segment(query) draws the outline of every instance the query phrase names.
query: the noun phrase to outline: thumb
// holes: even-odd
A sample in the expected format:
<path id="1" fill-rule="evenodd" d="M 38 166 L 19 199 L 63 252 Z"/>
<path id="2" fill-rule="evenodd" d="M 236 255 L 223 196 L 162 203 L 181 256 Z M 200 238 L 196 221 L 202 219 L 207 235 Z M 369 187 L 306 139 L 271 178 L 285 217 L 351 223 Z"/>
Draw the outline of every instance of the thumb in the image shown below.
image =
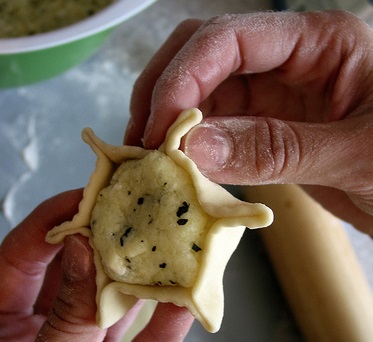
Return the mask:
<path id="1" fill-rule="evenodd" d="M 93 254 L 86 238 L 79 235 L 65 237 L 64 257 L 62 262 L 63 270 L 63 278 L 61 286 L 55 302 L 46 321 L 42 327 L 36 341 L 103 341 L 106 332 L 97 327 L 95 321 L 96 308 L 95 297 L 96 292 L 95 271 L 93 260 Z"/>
<path id="2" fill-rule="evenodd" d="M 197 165 L 206 176 L 215 182 L 240 185 L 256 185 L 274 183 L 291 183 L 328 186 L 342 190 L 349 194 L 359 207 L 368 206 L 364 210 L 371 210 L 373 198 L 366 191 L 365 184 L 372 184 L 373 177 L 370 166 L 373 152 L 373 123 L 370 116 L 366 115 L 328 123 L 312 123 L 283 121 L 278 119 L 258 117 L 214 117 L 208 118 L 191 130 L 184 139 L 183 146 L 185 152 Z M 365 199 L 370 200 L 369 205 L 364 203 Z"/>

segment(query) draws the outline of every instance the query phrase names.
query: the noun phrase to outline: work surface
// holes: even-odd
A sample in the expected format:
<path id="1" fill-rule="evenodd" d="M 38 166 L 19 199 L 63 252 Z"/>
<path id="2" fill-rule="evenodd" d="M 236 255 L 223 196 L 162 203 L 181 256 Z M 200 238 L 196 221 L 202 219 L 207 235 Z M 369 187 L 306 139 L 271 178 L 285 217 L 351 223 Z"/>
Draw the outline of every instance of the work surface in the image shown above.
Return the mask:
<path id="1" fill-rule="evenodd" d="M 84 186 L 94 167 L 95 156 L 81 140 L 80 135 L 82 129 L 88 125 L 105 141 L 115 144 L 121 144 L 128 117 L 129 101 L 134 81 L 147 62 L 180 21 L 190 17 L 207 18 L 218 14 L 270 9 L 272 5 L 270 1 L 233 1 L 159 0 L 156 4 L 120 26 L 96 55 L 79 66 L 54 79 L 30 86 L 0 91 L 0 198 L 3 204 L 3 210 L 0 214 L 0 240 L 41 201 L 61 191 Z M 248 341 L 270 341 L 279 340 L 283 337 L 299 339 L 297 332 L 261 245 L 255 232 L 247 232 L 232 260 L 229 264 L 225 279 L 226 309 L 221 331 L 213 335 L 204 332 L 196 322 L 187 341 Z M 370 239 L 347 227 L 349 235 L 372 285 L 373 277 L 367 273 L 373 269 L 373 244 Z"/>

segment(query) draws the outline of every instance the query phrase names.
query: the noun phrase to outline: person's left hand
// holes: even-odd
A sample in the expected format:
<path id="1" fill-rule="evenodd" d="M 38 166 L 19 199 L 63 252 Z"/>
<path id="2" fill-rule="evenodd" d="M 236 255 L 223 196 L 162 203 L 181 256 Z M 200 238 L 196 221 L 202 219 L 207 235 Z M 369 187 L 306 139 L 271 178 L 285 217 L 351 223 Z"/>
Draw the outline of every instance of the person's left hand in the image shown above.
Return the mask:
<path id="1" fill-rule="evenodd" d="M 0 341 L 7 341 L 110 341 L 118 341 L 134 319 L 141 306 L 141 301 L 120 321 L 109 329 L 100 329 L 95 323 L 96 307 L 95 298 L 96 294 L 95 271 L 92 252 L 87 239 L 79 235 L 66 236 L 64 246 L 45 243 L 46 232 L 55 226 L 71 218 L 77 212 L 82 193 L 79 189 L 63 193 L 46 201 L 39 206 L 5 238 L 0 247 Z M 158 306 L 151 321 L 138 337 L 142 341 L 166 340 L 171 341 L 181 341 L 187 333 L 194 319 L 186 308 L 179 308 L 171 304 L 163 304 Z"/>

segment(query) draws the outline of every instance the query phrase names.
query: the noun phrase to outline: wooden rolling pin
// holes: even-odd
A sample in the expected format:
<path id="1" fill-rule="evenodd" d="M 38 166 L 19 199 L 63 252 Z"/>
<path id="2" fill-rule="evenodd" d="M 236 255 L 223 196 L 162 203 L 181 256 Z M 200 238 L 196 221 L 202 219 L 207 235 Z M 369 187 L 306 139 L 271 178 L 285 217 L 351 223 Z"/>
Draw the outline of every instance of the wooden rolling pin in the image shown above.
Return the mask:
<path id="1" fill-rule="evenodd" d="M 261 202 L 269 206 L 274 212 L 274 222 L 272 226 L 261 230 L 262 237 L 286 297 L 302 332 L 306 340 L 311 341 L 354 342 L 367 341 L 373 341 L 373 298 L 371 290 L 342 225 L 339 220 L 325 210 L 305 193 L 301 188 L 294 185 L 271 185 L 267 186 L 251 187 L 244 190 L 248 200 L 254 202 Z"/>

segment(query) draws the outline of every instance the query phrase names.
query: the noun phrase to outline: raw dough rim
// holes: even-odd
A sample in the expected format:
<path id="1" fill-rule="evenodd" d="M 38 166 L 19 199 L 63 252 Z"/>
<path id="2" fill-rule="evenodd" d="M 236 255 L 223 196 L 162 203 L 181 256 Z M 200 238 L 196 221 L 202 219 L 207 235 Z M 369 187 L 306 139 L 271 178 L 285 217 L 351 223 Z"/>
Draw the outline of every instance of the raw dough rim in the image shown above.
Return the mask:
<path id="1" fill-rule="evenodd" d="M 94 260 L 96 268 L 96 276 L 97 292 L 96 296 L 97 308 L 97 324 L 102 328 L 107 328 L 116 322 L 134 305 L 138 298 L 149 299 L 154 299 L 160 302 L 171 302 L 180 306 L 186 306 L 207 331 L 216 332 L 220 327 L 224 310 L 223 276 L 226 265 L 240 240 L 245 228 L 258 228 L 270 225 L 273 220 L 272 211 L 263 204 L 240 201 L 219 185 L 210 181 L 201 174 L 194 162 L 179 149 L 181 138 L 194 126 L 202 120 L 202 114 L 196 107 L 182 112 L 168 131 L 165 141 L 159 149 L 190 174 L 196 189 L 197 196 L 202 207 L 210 217 L 210 227 L 206 237 L 206 241 L 196 282 L 191 288 L 184 288 L 180 286 L 154 286 L 134 285 L 112 281 L 104 271 L 99 253 L 92 243 L 92 234 L 89 226 L 91 213 L 99 191 L 108 185 L 116 165 L 128 159 L 140 159 L 152 151 L 133 146 L 116 146 L 108 144 L 97 138 L 91 129 L 85 128 L 82 133 L 82 138 L 92 149 L 97 157 L 96 166 L 83 193 L 83 198 L 79 206 L 79 211 L 72 219 L 56 227 L 47 234 L 46 240 L 51 243 L 63 242 L 64 236 L 79 233 L 90 238 L 90 242 L 94 252 Z"/>

